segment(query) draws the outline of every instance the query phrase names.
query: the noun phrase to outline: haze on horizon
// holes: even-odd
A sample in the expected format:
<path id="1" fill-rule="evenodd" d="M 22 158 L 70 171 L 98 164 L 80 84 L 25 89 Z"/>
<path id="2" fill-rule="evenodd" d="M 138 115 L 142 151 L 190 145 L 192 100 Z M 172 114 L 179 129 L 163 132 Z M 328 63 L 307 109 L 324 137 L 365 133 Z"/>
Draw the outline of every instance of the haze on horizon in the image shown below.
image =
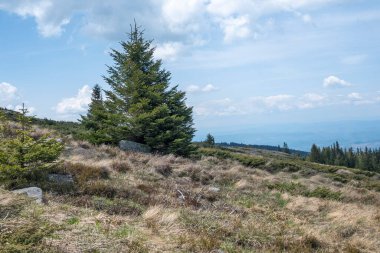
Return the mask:
<path id="1" fill-rule="evenodd" d="M 340 140 L 345 145 L 359 145 L 380 146 L 380 76 L 377 72 L 380 68 L 380 2 L 373 0 L 366 1 L 342 0 L 234 0 L 198 0 L 180 1 L 176 0 L 110 1 L 69 0 L 65 1 L 43 0 L 24 1 L 18 0 L 0 0 L 0 106 L 15 109 L 24 101 L 36 116 L 64 120 L 74 120 L 86 112 L 92 88 L 97 83 L 107 89 L 102 77 L 106 72 L 106 64 L 113 64 L 108 54 L 110 48 L 119 49 L 118 42 L 127 38 L 126 34 L 134 20 L 145 29 L 145 37 L 154 39 L 156 57 L 162 59 L 166 69 L 172 73 L 172 85 L 178 84 L 180 89 L 187 91 L 188 104 L 194 107 L 195 126 L 199 131 L 195 139 L 202 139 L 207 132 L 215 133 L 218 141 L 235 141 L 248 143 L 277 145 L 286 140 L 291 147 L 304 149 L 316 141 L 327 146 L 331 140 Z"/>

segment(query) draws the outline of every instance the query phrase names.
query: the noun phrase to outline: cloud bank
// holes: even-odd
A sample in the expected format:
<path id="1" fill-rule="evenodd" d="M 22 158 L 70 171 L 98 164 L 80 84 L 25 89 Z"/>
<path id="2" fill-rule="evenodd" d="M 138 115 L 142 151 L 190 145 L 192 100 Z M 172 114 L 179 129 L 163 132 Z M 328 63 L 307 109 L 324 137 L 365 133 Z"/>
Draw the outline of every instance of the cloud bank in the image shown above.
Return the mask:
<path id="1" fill-rule="evenodd" d="M 92 90 L 90 86 L 86 85 L 79 89 L 79 90 L 75 96 L 69 98 L 65 98 L 60 101 L 54 109 L 59 114 L 66 116 L 76 115 L 80 113 L 86 112 L 91 101 L 91 96 Z"/>

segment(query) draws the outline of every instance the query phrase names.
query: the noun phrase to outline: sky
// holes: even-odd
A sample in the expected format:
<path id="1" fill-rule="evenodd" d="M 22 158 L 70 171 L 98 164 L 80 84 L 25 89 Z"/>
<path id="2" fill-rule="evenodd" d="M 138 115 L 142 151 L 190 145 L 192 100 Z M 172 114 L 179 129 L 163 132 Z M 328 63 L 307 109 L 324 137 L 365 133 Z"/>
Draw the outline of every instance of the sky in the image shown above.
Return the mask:
<path id="1" fill-rule="evenodd" d="M 193 106 L 195 126 L 198 131 L 197 139 L 209 132 L 215 133 L 218 141 L 262 142 L 266 144 L 264 139 L 235 137 L 243 132 L 248 133 L 252 130 L 257 134 L 269 129 L 276 131 L 298 128 L 312 128 L 316 122 L 336 122 L 354 122 L 377 122 L 380 118 L 380 1 L 374 0 L 151 0 L 130 1 L 124 0 L 0 0 L 0 106 L 16 110 L 24 101 L 33 115 L 61 120 L 75 120 L 87 110 L 92 87 L 98 83 L 105 89 L 109 89 L 101 76 L 107 75 L 107 65 L 113 64 L 109 53 L 110 49 L 120 49 L 119 42 L 127 39 L 127 33 L 134 20 L 145 29 L 145 39 L 153 39 L 156 59 L 163 59 L 163 66 L 172 73 L 171 85 L 179 85 L 180 89 L 187 92 L 187 105 Z"/>

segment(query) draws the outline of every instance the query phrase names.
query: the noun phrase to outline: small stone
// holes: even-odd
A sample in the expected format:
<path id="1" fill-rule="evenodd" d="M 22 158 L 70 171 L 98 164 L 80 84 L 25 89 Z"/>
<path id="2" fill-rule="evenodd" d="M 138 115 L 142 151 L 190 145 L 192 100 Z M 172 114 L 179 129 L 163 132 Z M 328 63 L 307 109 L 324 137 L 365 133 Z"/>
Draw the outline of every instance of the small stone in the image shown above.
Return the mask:
<path id="1" fill-rule="evenodd" d="M 208 190 L 212 192 L 219 192 L 220 190 L 220 188 L 216 187 L 209 187 L 209 189 Z"/>
<path id="2" fill-rule="evenodd" d="M 13 193 L 20 194 L 25 194 L 29 197 L 34 198 L 36 199 L 36 203 L 42 203 L 42 190 L 40 188 L 36 187 L 27 187 L 29 188 L 25 188 L 12 191 Z"/>

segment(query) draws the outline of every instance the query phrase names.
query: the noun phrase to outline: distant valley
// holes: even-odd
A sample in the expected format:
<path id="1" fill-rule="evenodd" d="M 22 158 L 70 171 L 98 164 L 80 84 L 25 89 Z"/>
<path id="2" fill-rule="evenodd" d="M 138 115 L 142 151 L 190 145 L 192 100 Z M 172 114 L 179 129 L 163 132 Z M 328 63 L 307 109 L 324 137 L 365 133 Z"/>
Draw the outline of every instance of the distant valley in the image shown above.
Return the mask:
<path id="1" fill-rule="evenodd" d="M 284 144 L 282 142 L 287 142 L 290 148 L 305 151 L 309 151 L 312 144 L 314 143 L 320 146 L 328 146 L 337 140 L 344 147 L 364 148 L 366 146 L 372 148 L 376 148 L 380 147 L 380 120 L 359 120 L 357 121 L 345 121 L 335 122 L 313 123 L 285 124 L 273 124 L 269 126 L 263 125 L 249 127 L 243 127 L 239 130 L 230 131 L 227 129 L 220 129 L 213 133 L 218 142 L 234 142 L 247 144 L 266 145 L 271 145 L 275 146 Z M 199 131 L 196 136 L 196 140 L 202 140 L 207 133 Z"/>

